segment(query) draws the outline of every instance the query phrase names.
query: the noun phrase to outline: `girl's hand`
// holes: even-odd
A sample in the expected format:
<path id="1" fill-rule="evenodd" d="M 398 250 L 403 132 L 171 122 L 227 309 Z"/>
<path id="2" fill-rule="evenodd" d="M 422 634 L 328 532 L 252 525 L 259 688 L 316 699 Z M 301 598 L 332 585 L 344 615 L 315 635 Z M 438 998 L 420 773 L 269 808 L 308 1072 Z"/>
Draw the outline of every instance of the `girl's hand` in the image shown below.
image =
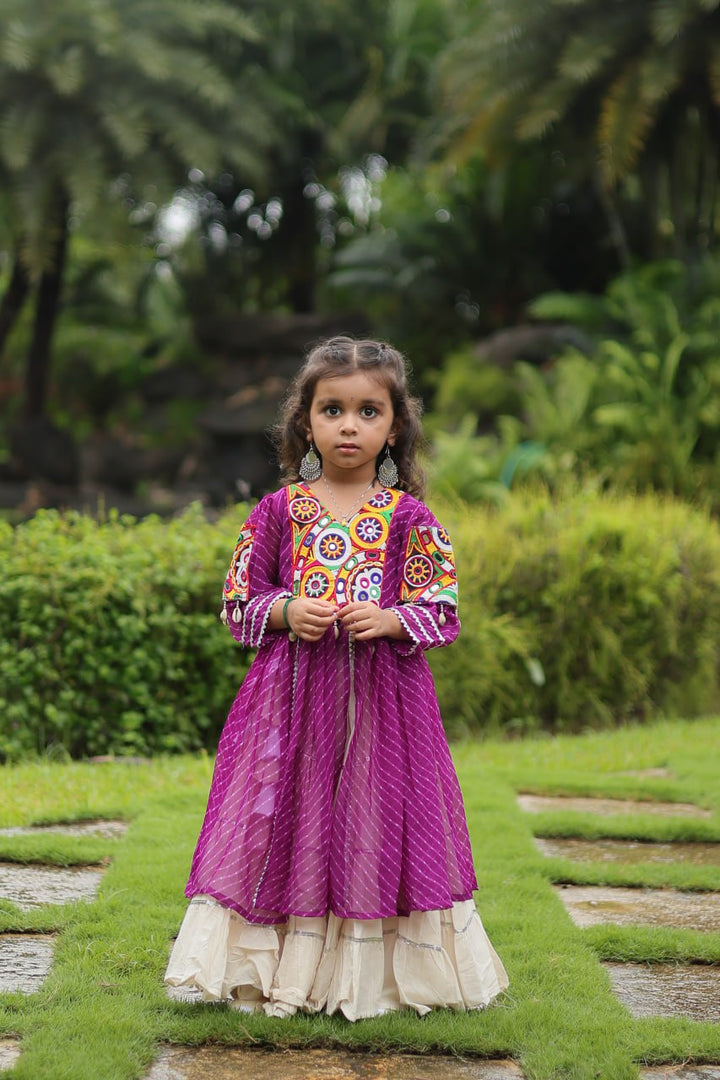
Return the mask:
<path id="1" fill-rule="evenodd" d="M 390 610 L 381 609 L 373 601 L 357 602 L 346 603 L 340 610 L 340 618 L 345 629 L 353 634 L 357 640 L 367 640 L 379 637 L 385 637 L 403 639 L 407 637 L 405 630 L 394 612 Z"/>
<path id="2" fill-rule="evenodd" d="M 339 609 L 336 605 L 322 600 L 316 600 L 304 597 L 297 597 L 288 604 L 286 611 L 287 621 L 292 631 L 300 638 L 307 641 L 317 641 L 324 635 L 337 618 Z"/>

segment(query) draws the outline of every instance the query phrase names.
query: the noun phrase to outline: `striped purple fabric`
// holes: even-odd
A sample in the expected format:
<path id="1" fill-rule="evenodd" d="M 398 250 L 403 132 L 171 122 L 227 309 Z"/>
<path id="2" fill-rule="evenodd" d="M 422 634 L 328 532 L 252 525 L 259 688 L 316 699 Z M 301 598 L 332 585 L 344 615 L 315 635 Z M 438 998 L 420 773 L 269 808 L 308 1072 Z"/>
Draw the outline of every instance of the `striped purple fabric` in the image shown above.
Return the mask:
<path id="1" fill-rule="evenodd" d="M 247 522 L 253 527 L 248 599 L 226 602 L 228 624 L 236 640 L 259 649 L 232 707 L 220 741 L 206 814 L 185 895 L 208 894 L 254 923 L 284 922 L 288 915 L 373 919 L 446 908 L 471 897 L 476 883 L 462 800 L 424 650 L 453 642 L 460 629 L 455 607 L 449 602 L 399 603 L 407 539 L 413 526 L 438 524 L 425 505 L 404 494 L 393 511 L 383 571 L 381 605 L 396 610 L 412 641 L 352 642 L 343 629 L 337 639 L 332 629 L 317 643 L 291 642 L 287 632 L 267 630 L 267 616 L 278 597 L 291 595 L 292 545 L 285 489 L 260 501 Z"/>

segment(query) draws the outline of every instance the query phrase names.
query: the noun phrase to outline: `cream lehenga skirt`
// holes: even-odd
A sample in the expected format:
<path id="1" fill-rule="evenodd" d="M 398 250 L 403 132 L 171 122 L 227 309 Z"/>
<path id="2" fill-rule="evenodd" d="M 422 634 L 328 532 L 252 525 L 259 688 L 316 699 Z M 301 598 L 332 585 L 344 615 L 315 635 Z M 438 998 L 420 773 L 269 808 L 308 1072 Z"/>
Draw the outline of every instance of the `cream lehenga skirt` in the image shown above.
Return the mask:
<path id="1" fill-rule="evenodd" d="M 421 1015 L 438 1006 L 458 1010 L 484 1008 L 509 985 L 506 972 L 486 933 L 472 899 L 457 903 L 450 909 L 372 920 L 339 919 L 333 915 L 317 918 L 290 916 L 286 924 L 274 926 L 253 924 L 208 896 L 196 896 L 190 903 L 172 952 L 164 980 L 170 985 L 200 988 L 205 1001 L 226 1001 L 242 1011 L 264 1010 L 270 1016 L 287 1017 L 299 1010 L 332 1013 L 339 1010 L 350 1020 L 380 1015 L 388 1011 L 409 1008 Z"/>

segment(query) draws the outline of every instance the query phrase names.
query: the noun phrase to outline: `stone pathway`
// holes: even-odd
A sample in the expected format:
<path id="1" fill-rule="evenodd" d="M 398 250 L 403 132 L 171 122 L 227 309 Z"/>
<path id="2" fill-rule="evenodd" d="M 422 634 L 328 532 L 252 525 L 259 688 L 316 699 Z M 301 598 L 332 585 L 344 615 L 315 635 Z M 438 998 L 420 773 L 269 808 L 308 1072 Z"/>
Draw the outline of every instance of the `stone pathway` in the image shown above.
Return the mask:
<path id="1" fill-rule="evenodd" d="M 672 889 L 624 888 L 605 886 L 557 886 L 556 890 L 577 926 L 584 927 L 605 923 L 624 925 L 651 925 L 709 931 L 720 931 L 720 893 L 684 892 Z"/>
<path id="2" fill-rule="evenodd" d="M 52 867 L 5 862 L 0 864 L 0 899 L 10 901 L 24 911 L 45 904 L 65 904 L 77 901 L 93 901 L 97 894 L 105 870 L 85 867 Z M 31 994 L 39 989 L 50 971 L 54 955 L 55 939 L 53 935 L 28 933 L 0 933 L 0 992 Z M 128 826 L 122 821 L 89 821 L 45 826 L 13 827 L 0 830 L 0 837 L 53 833 L 67 835 L 115 838 L 122 836 Z M 13 1040 L 0 1040 L 0 1073 L 13 1066 L 20 1055 L 19 1044 Z"/>
<path id="3" fill-rule="evenodd" d="M 4 1039 L 0 1039 L 0 1072 L 4 1071 L 12 1067 L 17 1061 L 20 1055 L 20 1048 L 17 1040 Z"/>
<path id="4" fill-rule="evenodd" d="M 661 964 L 603 963 L 608 972 L 614 992 L 633 1017 L 640 1018 L 657 1016 L 668 1017 L 684 1016 L 692 1020 L 716 1023 L 720 1021 L 720 968 L 697 964 Z"/>
<path id="5" fill-rule="evenodd" d="M 633 841 L 610 839 L 587 840 L 579 838 L 535 838 L 535 843 L 541 853 L 548 857 L 568 858 L 574 861 L 635 864 L 640 863 L 681 863 L 699 866 L 720 865 L 720 843 L 698 843 Z"/>
<path id="6" fill-rule="evenodd" d="M 643 779 L 655 779 L 659 778 L 664 779 L 674 779 L 675 774 L 667 768 L 663 767 L 651 767 L 643 769 L 622 770 L 614 775 L 620 776 Z"/>
<path id="7" fill-rule="evenodd" d="M 23 911 L 45 904 L 65 904 L 77 901 L 92 901 L 96 897 L 104 872 L 96 868 L 70 868 L 30 865 L 6 862 L 0 864 L 0 898 L 14 903 Z M 0 933 L 0 992 L 19 992 L 29 994 L 39 989 L 51 968 L 54 952 L 54 935 L 11 933 Z M 14 827 L 0 830 L 0 836 L 12 836 L 53 833 L 73 835 L 115 838 L 123 834 L 127 827 L 123 821 L 89 821 L 46 826 Z M 0 1051 L 0 1069 L 4 1057 Z"/>
<path id="8" fill-rule="evenodd" d="M 164 1050 L 147 1075 L 146 1080 L 214 1080 L 265 1080 L 523 1080 L 524 1075 L 516 1063 L 509 1061 L 466 1059 L 395 1054 L 390 1057 L 361 1053 L 336 1052 L 320 1050 L 276 1051 L 176 1047 Z"/>
<path id="9" fill-rule="evenodd" d="M 712 1064 L 698 1064 L 694 1065 L 666 1065 L 645 1067 L 640 1070 L 641 1080 L 720 1080 L 720 1065 Z"/>
<path id="10" fill-rule="evenodd" d="M 51 834 L 78 836 L 94 836 L 113 839 L 122 837 L 126 833 L 128 826 L 124 821 L 101 820 L 45 825 L 23 826 L 9 827 L 0 829 L 0 836 L 40 835 Z"/>
<path id="11" fill-rule="evenodd" d="M 0 991 L 5 992 L 19 992 L 28 994 L 38 990 L 49 972 L 53 959 L 55 942 L 53 935 L 24 934 L 9 934 L 0 934 Z"/>
<path id="12" fill-rule="evenodd" d="M 575 924 L 581 927 L 603 924 L 676 927 L 705 932 L 720 931 L 720 892 L 702 893 L 672 889 L 561 885 L 554 888 Z M 693 964 L 659 964 L 604 963 L 614 992 L 633 1017 L 679 1017 L 708 1022 L 720 1022 L 720 966 Z M 560 857 L 587 863 L 684 863 L 699 866 L 720 866 L 720 843 L 658 843 L 609 839 L 587 840 L 580 838 L 534 838 L 538 850 L 547 857 Z M 709 817 L 709 812 L 687 803 L 651 803 L 626 800 L 519 795 L 519 804 L 529 814 L 561 809 L 598 815 L 644 813 L 689 817 Z M 720 1066 L 646 1069 L 640 1075 L 674 1080 L 720 1080 Z"/>
<path id="13" fill-rule="evenodd" d="M 689 818 L 710 818 L 711 812 L 703 808 L 684 803 L 585 797 L 553 796 L 544 796 L 529 794 L 519 794 L 518 799 L 519 806 L 527 812 L 536 813 L 555 811 L 582 813 L 591 813 L 603 816 L 636 814 L 669 816 Z"/>
<path id="14" fill-rule="evenodd" d="M 23 910 L 45 904 L 65 904 L 82 900 L 92 900 L 96 897 L 104 872 L 96 868 L 29 866 L 12 863 L 0 863 L 0 898 L 11 901 Z"/>

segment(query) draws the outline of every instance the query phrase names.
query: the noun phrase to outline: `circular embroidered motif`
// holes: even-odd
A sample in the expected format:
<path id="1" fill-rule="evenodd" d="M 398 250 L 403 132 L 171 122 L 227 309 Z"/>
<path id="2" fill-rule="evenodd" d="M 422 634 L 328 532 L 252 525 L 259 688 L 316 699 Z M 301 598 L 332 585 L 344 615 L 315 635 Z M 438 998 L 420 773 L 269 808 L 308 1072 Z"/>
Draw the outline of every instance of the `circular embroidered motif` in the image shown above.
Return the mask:
<path id="1" fill-rule="evenodd" d="M 311 497 L 302 495 L 292 499 L 289 504 L 289 512 L 291 519 L 300 524 L 308 524 L 316 520 L 320 515 L 322 508 L 318 500 Z"/>
<path id="2" fill-rule="evenodd" d="M 404 568 L 404 578 L 407 584 L 413 588 L 421 587 L 427 584 L 433 577 L 433 565 L 431 559 L 423 555 L 413 555 L 406 562 Z"/>
<path id="3" fill-rule="evenodd" d="M 452 548 L 449 536 L 445 529 L 441 525 L 440 527 L 435 528 L 433 534 L 435 542 L 442 551 L 451 554 L 452 552 Z"/>
<path id="4" fill-rule="evenodd" d="M 383 509 L 389 506 L 395 501 L 395 497 L 394 493 L 386 489 L 377 493 L 368 501 L 368 505 L 378 509 Z"/>
<path id="5" fill-rule="evenodd" d="M 373 548 L 381 546 L 385 543 L 389 531 L 388 522 L 380 515 L 365 513 L 355 518 L 350 527 L 350 535 L 355 545 L 361 548 Z"/>
<path id="6" fill-rule="evenodd" d="M 347 533 L 335 526 L 330 526 L 318 535 L 315 541 L 315 555 L 318 561 L 324 565 L 336 567 L 350 556 L 352 551 L 351 544 Z"/>
<path id="7" fill-rule="evenodd" d="M 302 579 L 300 591 L 302 595 L 314 599 L 329 599 L 332 595 L 334 587 L 334 581 L 331 572 L 315 565 L 310 567 Z"/>
<path id="8" fill-rule="evenodd" d="M 379 604 L 382 586 L 383 567 L 379 551 L 370 551 L 352 559 L 342 567 L 335 584 L 337 600 L 339 604 L 355 601 L 371 601 Z"/>

